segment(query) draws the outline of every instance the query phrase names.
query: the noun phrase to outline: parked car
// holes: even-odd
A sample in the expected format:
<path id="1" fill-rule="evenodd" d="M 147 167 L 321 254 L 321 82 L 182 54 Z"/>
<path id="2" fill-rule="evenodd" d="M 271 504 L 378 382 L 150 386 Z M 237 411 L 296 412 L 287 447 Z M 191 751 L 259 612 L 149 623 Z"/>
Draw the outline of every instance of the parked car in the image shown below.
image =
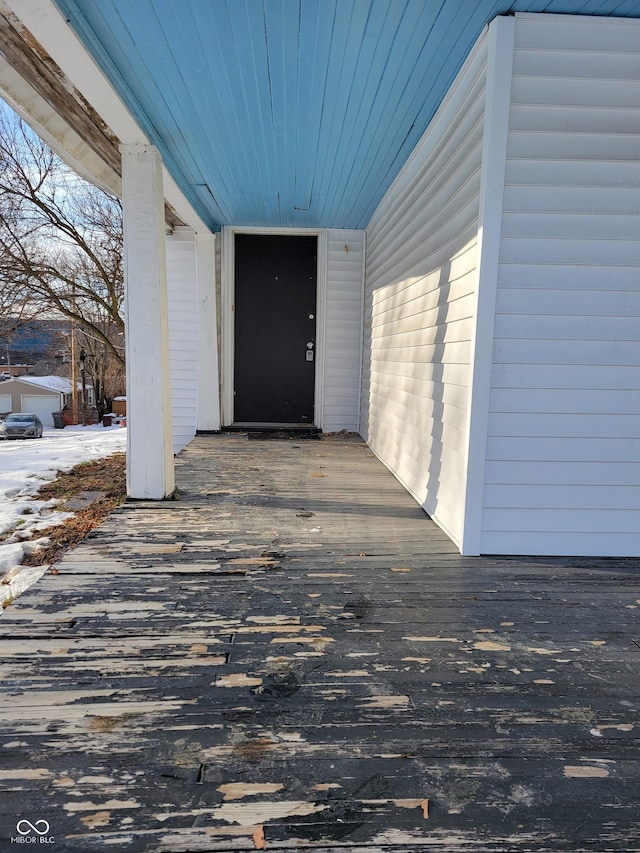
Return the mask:
<path id="1" fill-rule="evenodd" d="M 39 418 L 34 413 L 12 413 L 7 415 L 0 425 L 0 439 L 29 438 L 41 438 L 43 433 L 43 425 Z"/>

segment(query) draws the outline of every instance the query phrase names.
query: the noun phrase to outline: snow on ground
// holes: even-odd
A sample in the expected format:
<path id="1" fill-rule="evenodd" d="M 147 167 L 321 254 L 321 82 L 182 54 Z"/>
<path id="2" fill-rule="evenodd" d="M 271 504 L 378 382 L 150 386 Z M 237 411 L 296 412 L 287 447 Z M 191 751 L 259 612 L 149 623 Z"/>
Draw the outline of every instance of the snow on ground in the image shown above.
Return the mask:
<path id="1" fill-rule="evenodd" d="M 58 471 L 67 471 L 80 463 L 93 460 L 126 450 L 126 427 L 74 426 L 57 429 L 46 429 L 42 439 L 30 440 L 0 440 L 0 578 L 4 578 L 0 590 L 0 600 L 14 598 L 44 574 L 46 567 L 28 568 L 19 566 L 23 556 L 38 547 L 38 540 L 28 542 L 22 541 L 38 531 L 62 522 L 74 513 L 54 511 L 55 500 L 47 501 L 34 500 L 33 497 L 44 484 L 56 479 Z"/>

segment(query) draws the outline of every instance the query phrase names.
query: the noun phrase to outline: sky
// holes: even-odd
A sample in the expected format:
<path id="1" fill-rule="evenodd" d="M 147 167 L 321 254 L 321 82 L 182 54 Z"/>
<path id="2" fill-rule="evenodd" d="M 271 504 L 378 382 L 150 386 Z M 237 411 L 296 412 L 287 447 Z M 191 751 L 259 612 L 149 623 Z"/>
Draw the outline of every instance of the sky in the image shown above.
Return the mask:
<path id="1" fill-rule="evenodd" d="M 49 567 L 20 567 L 24 554 L 47 543 L 42 538 L 26 542 L 24 538 L 53 525 L 62 523 L 74 513 L 55 511 L 56 500 L 48 501 L 35 500 L 34 496 L 44 484 L 57 478 L 57 471 L 66 471 L 83 462 L 126 451 L 126 427 L 97 425 L 89 427 L 66 427 L 62 430 L 45 429 L 42 440 L 0 440 L 0 601 L 16 597 L 40 578 Z"/>

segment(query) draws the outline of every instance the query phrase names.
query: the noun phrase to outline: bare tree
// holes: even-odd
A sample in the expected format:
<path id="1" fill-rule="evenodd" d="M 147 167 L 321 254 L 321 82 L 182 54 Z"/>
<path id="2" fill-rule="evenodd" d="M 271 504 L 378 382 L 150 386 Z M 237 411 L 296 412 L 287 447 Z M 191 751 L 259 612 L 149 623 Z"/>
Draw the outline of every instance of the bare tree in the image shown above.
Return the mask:
<path id="1" fill-rule="evenodd" d="M 122 214 L 120 201 L 79 178 L 14 114 L 6 109 L 0 112 L 0 285 L 15 297 L 6 310 L 14 313 L 17 305 L 24 304 L 44 315 L 61 315 L 74 321 L 92 340 L 100 343 L 106 360 L 124 368 L 122 303 L 124 294 L 123 279 Z"/>

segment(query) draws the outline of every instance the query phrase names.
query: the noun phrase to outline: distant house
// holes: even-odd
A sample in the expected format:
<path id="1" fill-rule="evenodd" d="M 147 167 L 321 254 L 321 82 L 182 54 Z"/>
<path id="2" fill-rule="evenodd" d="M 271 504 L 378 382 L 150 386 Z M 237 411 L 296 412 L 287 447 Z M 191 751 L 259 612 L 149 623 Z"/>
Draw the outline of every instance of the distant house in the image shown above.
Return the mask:
<path id="1" fill-rule="evenodd" d="M 0 385 L 0 413 L 17 412 L 31 412 L 36 414 L 45 426 L 51 427 L 54 425 L 53 412 L 58 412 L 72 405 L 72 391 L 73 387 L 71 381 L 65 378 L 56 376 L 24 376 L 7 380 Z M 87 386 L 87 405 L 93 408 L 93 386 Z M 78 399 L 80 399 L 82 390 L 81 384 L 78 382 Z"/>
<path id="2" fill-rule="evenodd" d="M 14 364 L 10 365 L 2 365 L 2 374 L 0 374 L 0 378 L 2 380 L 20 376 L 27 374 L 32 370 L 33 366 L 29 364 Z"/>
<path id="3" fill-rule="evenodd" d="M 174 491 L 174 453 L 200 433 L 233 426 L 286 424 L 357 432 L 464 554 L 640 555 L 640 160 L 640 0 L 473 0 L 368 0 L 251 2 L 186 0 L 4 0 L 0 92 L 71 165 L 123 199 L 126 268 L 128 489 L 133 498 L 162 499 Z"/>

